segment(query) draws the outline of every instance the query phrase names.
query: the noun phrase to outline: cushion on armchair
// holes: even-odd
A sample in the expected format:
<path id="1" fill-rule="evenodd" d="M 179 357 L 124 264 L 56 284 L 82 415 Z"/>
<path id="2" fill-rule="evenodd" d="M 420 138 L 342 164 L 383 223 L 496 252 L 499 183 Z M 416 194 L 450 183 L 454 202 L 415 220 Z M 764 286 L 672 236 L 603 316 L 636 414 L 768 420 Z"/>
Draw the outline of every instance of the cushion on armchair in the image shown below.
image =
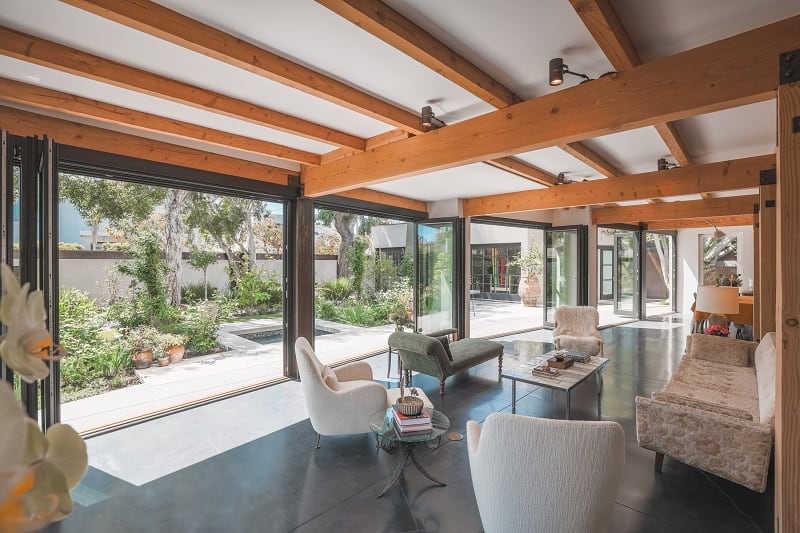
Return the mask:
<path id="1" fill-rule="evenodd" d="M 771 423 L 774 416 L 776 379 L 776 357 L 775 334 L 773 331 L 764 335 L 755 353 L 755 365 L 758 391 L 760 423 L 764 424 Z"/>
<path id="2" fill-rule="evenodd" d="M 692 357 L 699 359 L 736 366 L 744 367 L 749 366 L 752 359 L 751 355 L 758 343 L 753 342 L 702 334 L 693 334 L 691 337 L 691 342 L 687 344 L 687 353 Z"/>

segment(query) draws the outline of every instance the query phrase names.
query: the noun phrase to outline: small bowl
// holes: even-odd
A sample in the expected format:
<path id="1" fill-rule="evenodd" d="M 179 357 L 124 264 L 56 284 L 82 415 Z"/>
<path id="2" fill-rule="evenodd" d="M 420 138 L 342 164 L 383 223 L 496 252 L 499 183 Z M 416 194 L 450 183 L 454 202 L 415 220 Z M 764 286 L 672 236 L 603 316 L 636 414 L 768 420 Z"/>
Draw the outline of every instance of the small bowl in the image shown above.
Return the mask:
<path id="1" fill-rule="evenodd" d="M 396 404 L 399 411 L 406 416 L 417 416 L 422 410 L 423 406 L 423 402 L 420 398 L 412 396 L 405 396 L 398 399 L 397 404 Z"/>

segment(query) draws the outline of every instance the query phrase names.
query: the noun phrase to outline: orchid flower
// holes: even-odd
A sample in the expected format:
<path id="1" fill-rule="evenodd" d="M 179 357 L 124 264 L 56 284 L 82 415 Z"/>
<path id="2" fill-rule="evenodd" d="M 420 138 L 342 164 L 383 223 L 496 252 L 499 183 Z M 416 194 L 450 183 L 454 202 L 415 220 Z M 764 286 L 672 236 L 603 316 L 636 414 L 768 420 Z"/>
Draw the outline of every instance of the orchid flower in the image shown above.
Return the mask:
<path id="1" fill-rule="evenodd" d="M 8 366 L 29 384 L 48 376 L 49 368 L 45 361 L 59 359 L 59 350 L 56 346 L 55 355 L 50 355 L 53 340 L 45 325 L 44 299 L 41 290 L 30 293 L 30 287 L 27 283 L 21 287 L 11 268 L 4 263 L 0 267 L 0 277 L 6 292 L 0 300 L 0 320 L 8 328 L 0 346 L 0 354 Z"/>

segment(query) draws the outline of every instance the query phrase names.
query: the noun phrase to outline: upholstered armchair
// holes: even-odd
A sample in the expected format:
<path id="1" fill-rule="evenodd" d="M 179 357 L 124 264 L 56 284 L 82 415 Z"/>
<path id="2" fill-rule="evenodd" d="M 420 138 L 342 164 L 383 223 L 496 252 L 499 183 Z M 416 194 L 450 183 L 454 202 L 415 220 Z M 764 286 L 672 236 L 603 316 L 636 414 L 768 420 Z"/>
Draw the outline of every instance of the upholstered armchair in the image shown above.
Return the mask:
<path id="1" fill-rule="evenodd" d="M 557 349 L 564 349 L 585 352 L 591 355 L 603 355 L 603 339 L 598 329 L 599 321 L 599 315 L 595 307 L 587 306 L 571 306 L 563 305 L 556 308 L 554 316 L 554 342 Z"/>
<path id="2" fill-rule="evenodd" d="M 308 341 L 302 337 L 297 339 L 295 346 L 298 368 L 311 424 L 317 434 L 316 448 L 319 448 L 320 436 L 356 434 L 370 432 L 369 419 L 371 415 L 387 406 L 387 390 L 380 384 L 373 381 L 372 369 L 368 363 L 361 361 L 348 364 L 335 369 L 331 369 L 319 361 Z"/>
<path id="3" fill-rule="evenodd" d="M 602 532 L 607 530 L 614 509 L 616 495 L 624 466 L 625 450 L 624 434 L 621 426 L 615 422 L 573 421 L 543 419 L 505 413 L 492 413 L 485 421 L 482 429 L 476 421 L 467 422 L 468 454 L 474 490 L 483 527 L 487 533 L 546 532 Z"/>

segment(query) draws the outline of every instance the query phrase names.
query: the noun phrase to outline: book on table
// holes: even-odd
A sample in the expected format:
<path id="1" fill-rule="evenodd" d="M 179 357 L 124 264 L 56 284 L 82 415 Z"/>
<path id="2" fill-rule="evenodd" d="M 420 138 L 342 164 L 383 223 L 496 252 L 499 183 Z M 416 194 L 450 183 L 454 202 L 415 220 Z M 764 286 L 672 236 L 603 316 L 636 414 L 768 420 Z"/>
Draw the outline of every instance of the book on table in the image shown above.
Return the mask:
<path id="1" fill-rule="evenodd" d="M 400 426 L 411 426 L 423 424 L 431 425 L 431 416 L 430 412 L 427 408 L 423 408 L 419 415 L 411 416 L 401 413 L 394 404 L 391 408 L 394 420 Z"/>
<path id="2" fill-rule="evenodd" d="M 432 423 L 430 422 L 419 424 L 402 426 L 398 425 L 397 421 L 393 419 L 393 423 L 396 431 L 399 435 L 405 436 L 422 435 L 430 432 L 433 428 Z"/>

